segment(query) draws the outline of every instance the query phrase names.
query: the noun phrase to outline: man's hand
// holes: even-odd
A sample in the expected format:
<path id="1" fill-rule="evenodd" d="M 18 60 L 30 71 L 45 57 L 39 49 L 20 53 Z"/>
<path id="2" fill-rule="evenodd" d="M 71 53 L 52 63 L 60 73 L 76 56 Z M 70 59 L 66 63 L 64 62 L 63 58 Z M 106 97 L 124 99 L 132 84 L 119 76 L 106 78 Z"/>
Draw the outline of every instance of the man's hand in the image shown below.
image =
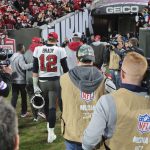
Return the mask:
<path id="1" fill-rule="evenodd" d="M 38 87 L 40 86 L 34 86 L 34 93 L 36 94 L 40 94 L 42 92 L 40 88 Z"/>
<path id="2" fill-rule="evenodd" d="M 42 92 L 39 86 L 38 85 L 38 74 L 34 73 L 33 74 L 33 83 L 34 93 L 36 94 L 40 94 Z"/>

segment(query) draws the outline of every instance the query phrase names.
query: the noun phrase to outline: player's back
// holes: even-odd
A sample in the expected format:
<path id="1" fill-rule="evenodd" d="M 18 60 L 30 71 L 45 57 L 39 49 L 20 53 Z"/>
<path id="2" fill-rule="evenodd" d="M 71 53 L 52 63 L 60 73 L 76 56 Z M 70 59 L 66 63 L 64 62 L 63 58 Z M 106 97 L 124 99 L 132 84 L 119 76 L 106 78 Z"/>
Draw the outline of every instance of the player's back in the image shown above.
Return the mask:
<path id="1" fill-rule="evenodd" d="M 35 57 L 38 59 L 39 69 L 39 77 L 51 77 L 60 76 L 61 64 L 61 59 L 65 58 L 66 56 L 66 54 L 65 49 L 54 45 L 46 45 L 37 47 L 36 48 L 33 55 Z"/>

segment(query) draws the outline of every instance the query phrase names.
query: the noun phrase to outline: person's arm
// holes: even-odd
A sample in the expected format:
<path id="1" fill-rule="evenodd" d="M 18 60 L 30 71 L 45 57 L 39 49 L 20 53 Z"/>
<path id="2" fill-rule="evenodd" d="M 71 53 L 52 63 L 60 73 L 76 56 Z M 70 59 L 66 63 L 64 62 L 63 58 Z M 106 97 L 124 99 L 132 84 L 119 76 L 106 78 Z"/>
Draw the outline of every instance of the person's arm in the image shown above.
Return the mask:
<path id="1" fill-rule="evenodd" d="M 42 92 L 40 88 L 39 89 L 38 80 L 39 80 L 38 75 L 39 68 L 38 59 L 35 57 L 33 57 L 33 74 L 32 79 L 33 77 L 33 83 L 34 93 L 38 94 Z"/>
<path id="2" fill-rule="evenodd" d="M 32 68 L 33 67 L 33 63 L 27 64 L 26 63 L 23 55 L 21 55 L 19 59 L 19 65 L 22 70 L 27 70 Z"/>
<path id="3" fill-rule="evenodd" d="M 66 52 L 64 48 L 62 48 L 60 52 L 62 53 L 60 54 L 61 56 L 60 55 L 61 59 L 60 62 L 63 69 L 64 74 L 65 73 L 69 71 L 67 61 L 67 56 Z"/>
<path id="4" fill-rule="evenodd" d="M 110 54 L 110 52 L 108 48 L 105 48 L 103 54 L 103 64 L 109 64 Z"/>
<path id="5" fill-rule="evenodd" d="M 116 107 L 114 102 L 112 98 L 112 96 L 108 95 L 104 95 L 106 96 L 102 96 L 97 103 L 91 120 L 89 124 L 84 133 L 83 139 L 82 142 L 82 148 L 85 150 L 91 150 L 95 148 L 98 143 L 102 141 L 102 136 L 103 136 L 107 138 L 113 137 L 112 136 L 115 129 L 116 119 Z"/>
<path id="6" fill-rule="evenodd" d="M 133 46 L 134 51 L 142 55 L 143 57 L 144 55 L 144 51 L 138 47 L 135 47 Z"/>
<path id="7" fill-rule="evenodd" d="M 113 49 L 115 53 L 119 55 L 121 57 L 122 57 L 122 53 L 116 48 Z"/>
<path id="8" fill-rule="evenodd" d="M 63 72 L 65 73 L 69 71 L 68 65 L 67 62 L 67 57 L 66 57 L 62 59 L 61 59 L 60 63 L 61 62 L 62 69 L 63 67 Z"/>
<path id="9" fill-rule="evenodd" d="M 38 74 L 39 68 L 38 58 L 34 57 L 33 58 L 33 73 Z"/>

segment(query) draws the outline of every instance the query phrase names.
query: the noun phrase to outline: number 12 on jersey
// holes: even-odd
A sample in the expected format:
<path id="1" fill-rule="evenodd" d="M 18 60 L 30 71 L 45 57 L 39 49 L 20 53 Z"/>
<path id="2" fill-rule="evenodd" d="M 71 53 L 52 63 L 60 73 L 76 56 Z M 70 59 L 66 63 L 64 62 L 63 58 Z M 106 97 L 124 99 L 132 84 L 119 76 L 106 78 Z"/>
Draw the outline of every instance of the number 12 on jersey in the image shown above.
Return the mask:
<path id="1" fill-rule="evenodd" d="M 42 71 L 53 72 L 57 72 L 57 65 L 56 67 L 57 63 L 57 56 L 55 55 L 50 55 L 46 56 L 46 59 L 44 54 L 41 54 L 39 58 L 40 64 L 39 63 L 40 67 L 41 72 Z"/>

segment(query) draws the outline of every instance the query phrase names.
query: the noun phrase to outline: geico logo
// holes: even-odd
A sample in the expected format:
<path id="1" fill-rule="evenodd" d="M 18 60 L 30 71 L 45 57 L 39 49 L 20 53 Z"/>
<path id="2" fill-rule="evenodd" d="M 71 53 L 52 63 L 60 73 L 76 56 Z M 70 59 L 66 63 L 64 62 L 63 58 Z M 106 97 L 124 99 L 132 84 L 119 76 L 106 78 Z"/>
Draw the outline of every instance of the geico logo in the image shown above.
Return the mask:
<path id="1" fill-rule="evenodd" d="M 106 9 L 106 13 L 112 14 L 115 13 L 137 13 L 139 10 L 139 6 L 119 6 L 117 7 L 107 7 Z"/>

